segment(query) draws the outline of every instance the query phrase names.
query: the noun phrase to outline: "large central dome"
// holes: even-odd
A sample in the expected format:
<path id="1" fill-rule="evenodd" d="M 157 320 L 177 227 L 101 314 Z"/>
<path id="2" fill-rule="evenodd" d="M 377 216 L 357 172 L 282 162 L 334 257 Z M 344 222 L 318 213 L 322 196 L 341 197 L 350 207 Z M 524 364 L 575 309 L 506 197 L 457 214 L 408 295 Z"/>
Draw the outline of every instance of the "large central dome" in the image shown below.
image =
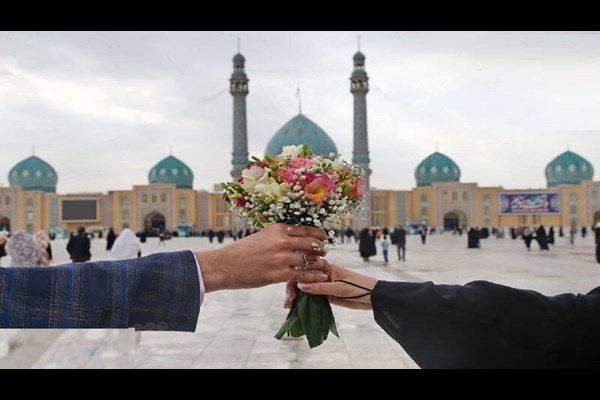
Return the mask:
<path id="1" fill-rule="evenodd" d="M 41 191 L 49 193 L 56 193 L 57 173 L 51 165 L 36 156 L 32 156 L 23 160 L 14 166 L 9 173 L 9 182 L 10 186 L 18 186 L 27 191 Z"/>
<path id="2" fill-rule="evenodd" d="M 418 165 L 415 171 L 415 177 L 417 182 L 417 186 L 431 186 L 432 183 L 437 182 L 459 182 L 461 173 L 457 164 L 447 156 L 439 152 L 435 152 L 429 156 Z"/>
<path id="3" fill-rule="evenodd" d="M 170 155 L 157 163 L 150 171 L 148 177 L 150 184 L 162 184 L 160 183 L 176 184 L 177 189 L 192 189 L 194 176 L 192 171 L 185 163 L 173 156 Z"/>
<path id="4" fill-rule="evenodd" d="M 305 144 L 312 148 L 315 155 L 328 155 L 332 153 L 338 154 L 337 149 L 333 141 L 327 133 L 314 122 L 302 114 L 298 114 L 284 125 L 272 138 L 268 143 L 265 154 L 271 156 L 276 156 L 281 153 L 283 146 L 292 145 L 298 145 Z"/>

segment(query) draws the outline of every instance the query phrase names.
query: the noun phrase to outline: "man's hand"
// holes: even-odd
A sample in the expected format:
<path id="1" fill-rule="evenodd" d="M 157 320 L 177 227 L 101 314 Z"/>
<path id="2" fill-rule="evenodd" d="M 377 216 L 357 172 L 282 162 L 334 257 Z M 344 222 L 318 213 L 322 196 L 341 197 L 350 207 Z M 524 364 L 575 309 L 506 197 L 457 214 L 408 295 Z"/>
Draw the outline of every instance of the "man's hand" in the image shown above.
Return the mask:
<path id="1" fill-rule="evenodd" d="M 325 270 L 330 276 L 330 282 L 314 283 L 300 283 L 297 287 L 295 282 L 288 282 L 286 286 L 286 300 L 283 308 L 290 308 L 294 299 L 296 298 L 298 288 L 307 294 L 320 295 L 327 295 L 331 304 L 337 305 L 353 309 L 372 309 L 370 292 L 375 286 L 378 280 L 375 278 L 360 274 L 336 265 L 330 264 L 324 260 L 325 264 Z M 364 287 L 360 288 L 344 282 L 334 282 L 338 280 L 342 280 Z M 344 297 L 356 297 L 352 299 L 344 299 Z"/>
<path id="2" fill-rule="evenodd" d="M 304 253 L 314 254 L 325 257 L 324 244 L 326 237 L 325 231 L 314 227 L 302 226 L 290 226 L 283 224 L 274 224 L 261 231 L 224 247 L 213 251 L 196 252 L 195 255 L 200 265 L 206 292 L 227 289 L 253 288 L 275 283 L 287 281 L 311 283 L 325 281 L 328 275 L 319 271 L 325 268 L 326 262 L 320 258 L 307 269 L 296 269 L 295 266 L 305 267 Z"/>

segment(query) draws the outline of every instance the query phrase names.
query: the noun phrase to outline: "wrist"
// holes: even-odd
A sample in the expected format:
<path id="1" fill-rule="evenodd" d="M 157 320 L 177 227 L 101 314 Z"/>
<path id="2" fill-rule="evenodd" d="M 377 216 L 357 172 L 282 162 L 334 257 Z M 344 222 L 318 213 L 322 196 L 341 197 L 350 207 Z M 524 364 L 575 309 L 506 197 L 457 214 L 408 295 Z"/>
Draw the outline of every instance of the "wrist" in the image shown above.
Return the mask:
<path id="1" fill-rule="evenodd" d="M 205 293 L 229 288 L 229 277 L 227 273 L 227 269 L 224 267 L 225 263 L 219 257 L 217 251 L 206 251 L 202 252 L 195 252 L 194 254 L 200 267 L 205 288 Z"/>

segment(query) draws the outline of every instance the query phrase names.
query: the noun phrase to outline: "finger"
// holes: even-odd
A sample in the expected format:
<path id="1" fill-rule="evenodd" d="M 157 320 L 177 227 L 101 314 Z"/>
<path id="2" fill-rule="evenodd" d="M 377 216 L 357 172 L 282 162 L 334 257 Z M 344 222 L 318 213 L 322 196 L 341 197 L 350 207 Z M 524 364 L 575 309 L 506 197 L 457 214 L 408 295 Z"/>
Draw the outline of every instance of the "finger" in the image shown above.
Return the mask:
<path id="1" fill-rule="evenodd" d="M 318 270 L 323 271 L 327 269 L 327 265 L 325 261 L 321 258 L 315 255 L 308 255 L 305 257 L 303 253 L 294 253 L 291 260 L 290 265 L 304 268 L 306 264 L 306 260 L 310 261 L 308 270 Z M 317 260 L 313 263 L 312 260 Z"/>
<path id="2" fill-rule="evenodd" d="M 286 231 L 289 236 L 296 237 L 311 237 L 319 240 L 324 241 L 327 237 L 326 233 L 321 229 L 315 227 L 305 226 L 295 226 L 289 225 L 286 227 Z"/>
<path id="3" fill-rule="evenodd" d="M 294 237 L 289 239 L 289 247 L 296 251 L 318 254 L 319 255 L 324 256 L 326 255 L 325 246 L 324 242 L 320 240 L 314 238 L 308 237 Z"/>
<path id="4" fill-rule="evenodd" d="M 286 296 L 289 301 L 292 302 L 294 301 L 297 295 L 297 289 L 296 282 L 288 281 L 286 284 Z"/>
<path id="5" fill-rule="evenodd" d="M 306 293 L 313 294 L 326 295 L 340 297 L 346 297 L 353 296 L 361 294 L 365 290 L 358 289 L 350 285 L 340 282 L 330 282 L 309 284 L 305 284 L 305 282 L 303 282 L 298 285 L 299 289 Z"/>
<path id="6" fill-rule="evenodd" d="M 290 276 L 288 280 L 296 282 L 307 283 L 317 283 L 326 281 L 328 278 L 327 274 L 319 271 L 303 270 L 291 270 Z"/>

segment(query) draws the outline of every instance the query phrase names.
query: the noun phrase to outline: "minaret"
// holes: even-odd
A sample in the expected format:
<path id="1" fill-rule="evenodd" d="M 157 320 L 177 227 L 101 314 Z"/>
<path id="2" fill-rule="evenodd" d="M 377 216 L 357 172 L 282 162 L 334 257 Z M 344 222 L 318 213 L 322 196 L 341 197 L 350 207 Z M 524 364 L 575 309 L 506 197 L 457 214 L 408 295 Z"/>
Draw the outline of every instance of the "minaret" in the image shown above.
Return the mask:
<path id="1" fill-rule="evenodd" d="M 351 85 L 351 92 L 354 98 L 354 137 L 353 162 L 362 168 L 366 174 L 365 193 L 367 197 L 361 211 L 358 216 L 357 221 L 358 228 L 371 227 L 370 192 L 369 178 L 371 173 L 369 166 L 370 161 L 369 156 L 367 119 L 366 96 L 369 90 L 367 73 L 364 68 L 365 62 L 365 56 L 360 51 L 360 46 L 358 51 L 353 55 L 354 69 L 350 77 Z"/>
<path id="2" fill-rule="evenodd" d="M 233 140 L 232 167 L 231 175 L 233 180 L 237 180 L 240 176 L 248 161 L 247 121 L 246 118 L 246 97 L 249 93 L 248 86 L 249 81 L 244 70 L 245 58 L 239 51 L 239 40 L 238 43 L 238 52 L 233 58 L 233 65 L 234 69 L 230 79 L 230 92 L 233 97 Z"/>

